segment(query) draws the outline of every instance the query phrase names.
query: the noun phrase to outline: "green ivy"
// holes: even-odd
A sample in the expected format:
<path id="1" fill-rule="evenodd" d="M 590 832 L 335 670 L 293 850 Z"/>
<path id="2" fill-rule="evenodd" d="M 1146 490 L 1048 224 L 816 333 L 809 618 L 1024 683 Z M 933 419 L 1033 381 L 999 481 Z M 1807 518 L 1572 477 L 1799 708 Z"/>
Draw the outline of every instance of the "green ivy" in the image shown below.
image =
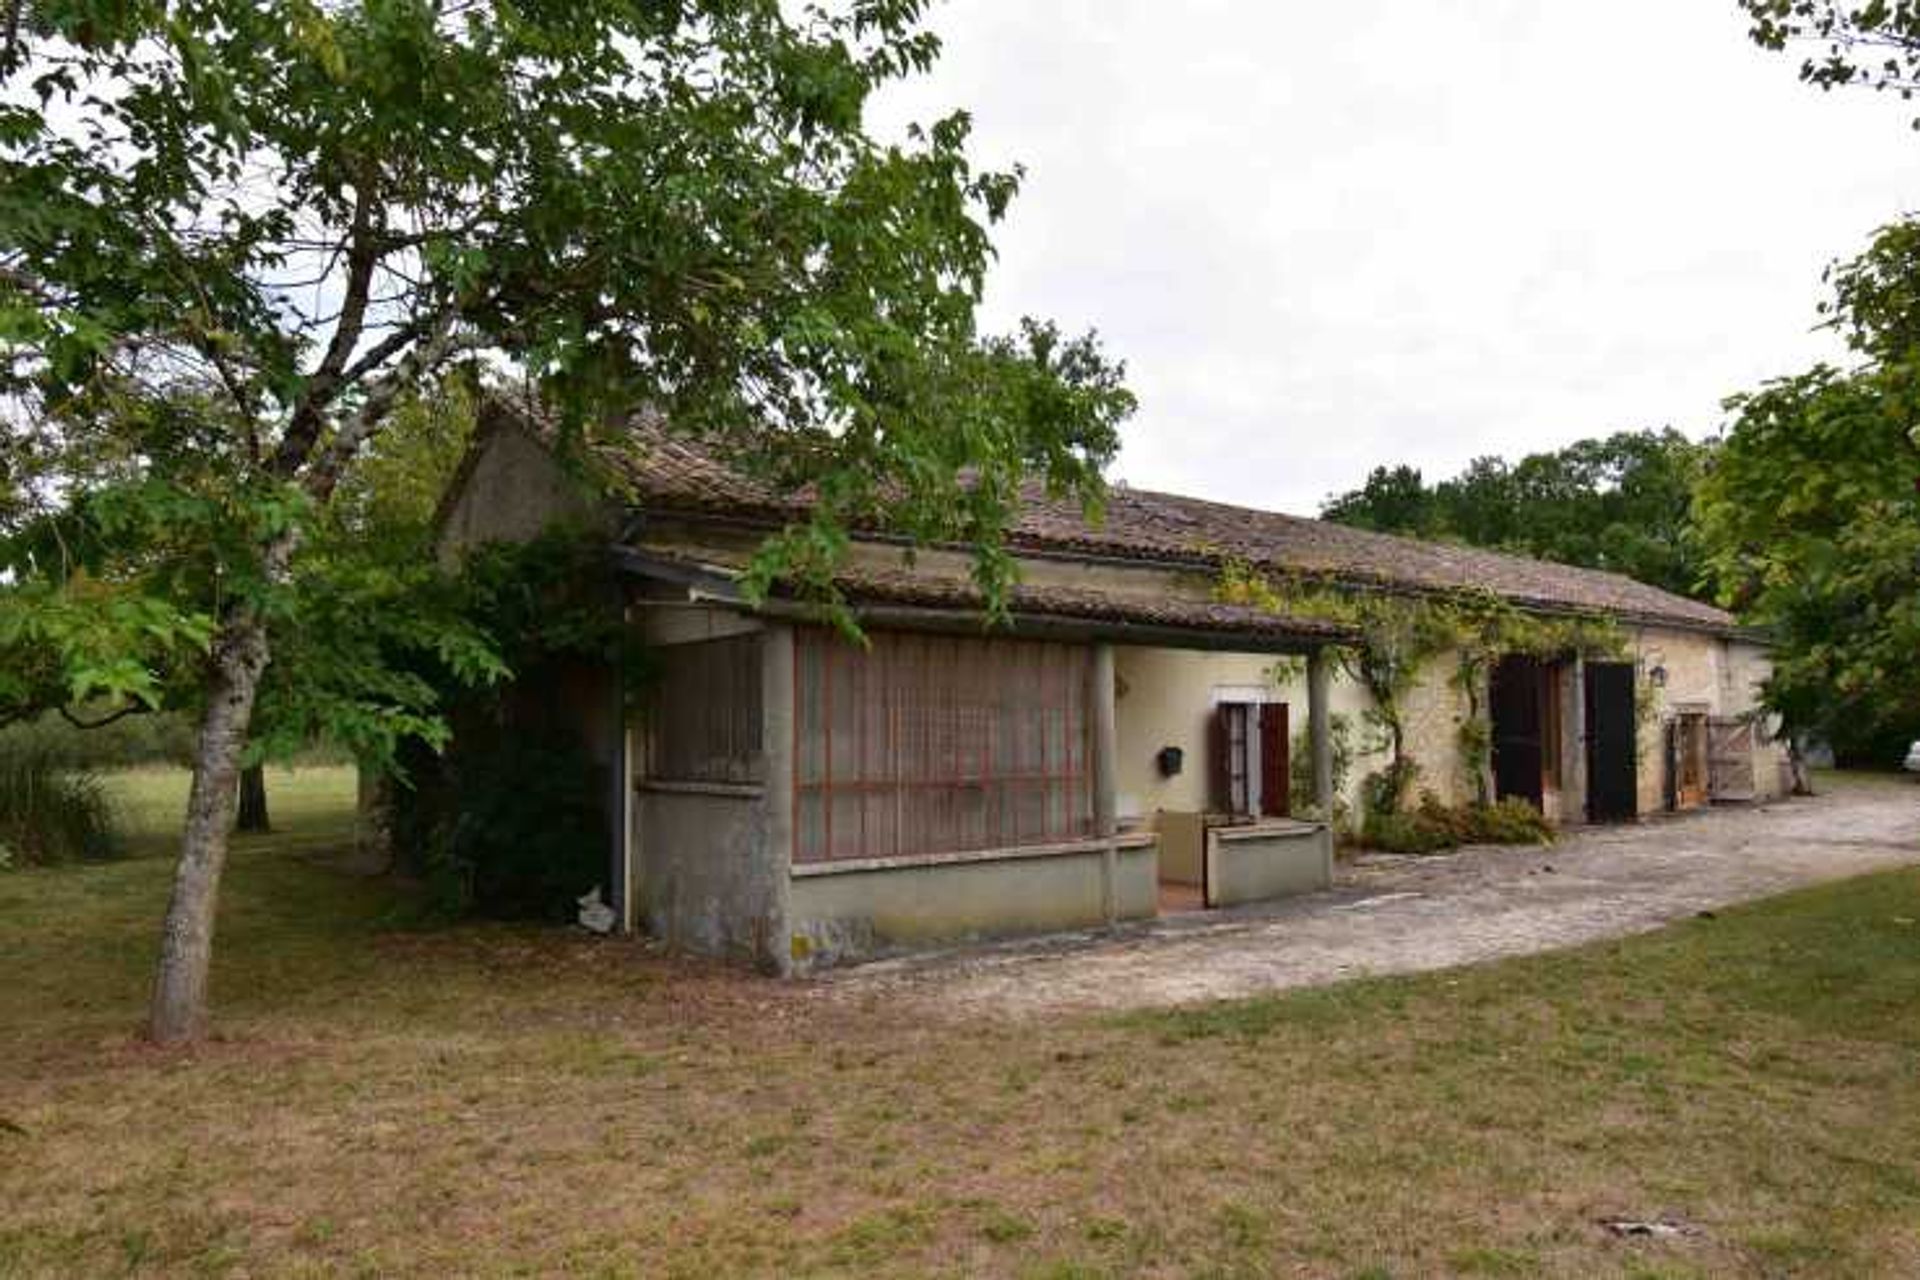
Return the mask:
<path id="1" fill-rule="evenodd" d="M 1367 751 L 1388 750 L 1389 765 L 1368 777 L 1363 798 L 1369 813 L 1394 813 L 1404 808 L 1422 768 L 1407 752 L 1404 703 L 1426 665 L 1451 651 L 1458 659 L 1451 683 L 1464 694 L 1469 708 L 1459 730 L 1462 762 L 1470 787 L 1483 804 L 1486 800 L 1486 775 L 1491 756 L 1491 732 L 1483 693 L 1491 667 L 1506 655 L 1523 654 L 1549 659 L 1578 655 L 1595 659 L 1625 653 L 1628 638 L 1618 624 L 1607 618 L 1542 614 L 1522 609 L 1489 590 L 1468 590 L 1418 596 L 1340 587 L 1295 576 L 1274 576 L 1240 558 L 1223 556 L 1213 589 L 1216 600 L 1292 617 L 1342 623 L 1358 630 L 1359 643 L 1335 649 L 1343 672 L 1366 688 L 1373 702 L 1364 715 L 1375 736 Z"/>

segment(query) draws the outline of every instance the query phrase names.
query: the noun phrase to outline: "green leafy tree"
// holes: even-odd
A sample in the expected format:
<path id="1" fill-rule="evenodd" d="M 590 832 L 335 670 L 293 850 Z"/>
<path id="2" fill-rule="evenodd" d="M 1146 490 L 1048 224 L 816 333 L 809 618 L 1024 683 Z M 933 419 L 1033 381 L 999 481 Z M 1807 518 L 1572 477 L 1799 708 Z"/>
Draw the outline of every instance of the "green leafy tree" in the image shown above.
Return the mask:
<path id="1" fill-rule="evenodd" d="M 817 494 L 809 519 L 771 540 L 757 580 L 791 575 L 826 591 L 849 524 L 870 521 L 977 545 L 976 576 L 998 593 L 1012 574 L 998 538 L 1023 477 L 1093 499 L 1131 398 L 1094 343 L 1030 323 L 1013 339 L 981 336 L 973 319 L 991 254 L 988 232 L 1016 191 L 1018 175 L 978 170 L 966 156 L 967 117 L 956 114 L 887 144 L 863 130 L 863 108 L 880 85 L 927 68 L 938 51 L 914 0 L 855 0 L 831 10 L 760 1 L 510 3 L 41 0 L 13 7 L 0 44 L 0 405 L 10 431 L 3 486 L 11 575 L 0 590 L 0 700 L 182 702 L 199 710 L 195 771 L 152 1004 L 151 1035 L 171 1043 L 203 1032 L 214 917 L 236 786 L 277 635 L 301 639 L 276 668 L 287 705 L 376 752 L 436 721 L 380 664 L 377 646 L 350 657 L 355 624 L 384 607 L 402 629 L 416 614 L 395 578 L 330 555 L 319 536 L 353 464 L 408 397 L 467 359 L 529 386 L 575 441 L 642 402 L 769 479 Z M 365 679 L 359 698 L 300 697 L 311 670 Z M 442 655 L 483 679 L 488 655 L 456 648 Z"/>
<path id="2" fill-rule="evenodd" d="M 1698 494 L 1695 516 L 1723 602 L 1773 630 L 1779 645 L 1765 696 L 1792 729 L 1824 735 L 1844 754 L 1884 761 L 1907 739 L 1920 734 L 1920 428 L 1920 227 L 1905 222 L 1882 231 L 1864 255 L 1836 269 L 1829 318 L 1862 360 L 1850 371 L 1821 366 L 1729 401 L 1732 423 Z"/>
<path id="3" fill-rule="evenodd" d="M 1328 499 L 1322 506 L 1322 518 L 1353 527 L 1417 537 L 1438 537 L 1446 533 L 1434 491 L 1426 485 L 1420 470 L 1403 464 L 1391 467 L 1376 466 L 1361 487 Z"/>
<path id="4" fill-rule="evenodd" d="M 1669 430 L 1624 432 L 1526 456 L 1511 464 L 1494 456 L 1477 459 L 1458 475 L 1427 486 L 1417 469 L 1375 468 L 1364 487 L 1332 498 L 1323 506 L 1322 518 L 1353 526 L 1423 538 L 1450 540 L 1617 572 L 1685 595 L 1701 592 L 1703 571 L 1687 532 L 1693 484 L 1710 449 Z"/>
<path id="5" fill-rule="evenodd" d="M 1804 51 L 1800 78 L 1825 90 L 1857 86 L 1896 94 L 1909 101 L 1920 88 L 1920 3 L 1903 0 L 1737 0 L 1751 20 L 1750 37 L 1760 46 L 1777 51 L 1793 48 Z"/>
<path id="6" fill-rule="evenodd" d="M 1780 643 L 1766 697 L 1792 728 L 1824 735 L 1841 754 L 1883 763 L 1920 730 L 1920 508 L 1915 504 L 1920 471 L 1920 223 L 1908 220 L 1881 229 L 1863 254 L 1828 271 L 1833 294 L 1820 311 L 1858 359 L 1850 368 L 1817 367 L 1728 402 L 1733 416 L 1721 457 L 1700 490 L 1696 513 L 1721 598 L 1774 629 Z M 1920 5 L 1908 0 L 1741 0 L 1754 41 L 1767 49 L 1801 51 L 1800 77 L 1823 90 L 1866 87 L 1911 101 L 1920 86 Z"/>

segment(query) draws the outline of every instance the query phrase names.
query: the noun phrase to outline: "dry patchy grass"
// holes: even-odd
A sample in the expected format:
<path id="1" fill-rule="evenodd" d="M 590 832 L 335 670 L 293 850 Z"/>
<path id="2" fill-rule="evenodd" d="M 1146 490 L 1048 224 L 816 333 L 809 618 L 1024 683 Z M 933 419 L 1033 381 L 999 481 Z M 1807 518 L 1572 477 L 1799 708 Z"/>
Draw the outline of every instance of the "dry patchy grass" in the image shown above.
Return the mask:
<path id="1" fill-rule="evenodd" d="M 641 944 L 492 926 L 423 933 L 395 930 L 395 891 L 310 864 L 301 827 L 340 819 L 282 807 L 283 833 L 237 852 L 224 908 L 215 994 L 222 1039 L 189 1055 L 158 1055 L 133 1043 L 168 866 L 162 858 L 0 875 L 0 1117 L 0 1273 L 493 1273 L 1105 1275 L 1913 1274 L 1920 1271 L 1920 875 L 1881 875 L 1722 914 L 1639 939 L 1529 960 L 1174 1012 L 1013 1024 L 947 1021 L 900 1002 L 783 985 L 661 955 Z M 1675 1214 L 1700 1228 L 1679 1242 L 1619 1242 L 1596 1220 Z"/>

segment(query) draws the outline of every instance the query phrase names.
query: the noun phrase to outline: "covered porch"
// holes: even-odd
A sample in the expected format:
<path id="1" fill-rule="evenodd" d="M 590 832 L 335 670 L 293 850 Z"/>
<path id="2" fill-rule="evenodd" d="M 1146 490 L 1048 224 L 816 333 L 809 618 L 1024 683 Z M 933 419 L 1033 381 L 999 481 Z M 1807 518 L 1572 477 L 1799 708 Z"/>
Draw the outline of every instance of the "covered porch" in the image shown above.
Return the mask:
<path id="1" fill-rule="evenodd" d="M 1141 598 L 1060 587 L 1016 589 L 1010 626 L 988 629 L 966 582 L 898 577 L 847 582 L 862 636 L 846 637 L 797 600 L 743 601 L 730 568 L 633 554 L 629 615 L 659 653 L 660 679 L 635 730 L 616 875 L 625 922 L 693 950 L 738 955 L 781 974 L 898 951 L 991 936 L 1114 926 L 1184 906 L 1226 906 L 1324 887 L 1331 882 L 1332 840 L 1323 817 L 1332 811 L 1328 646 L 1348 638 L 1338 628 L 1235 606 Z M 1292 658 L 1305 672 L 1304 771 L 1311 776 L 1311 812 L 1293 813 L 1287 702 L 1222 702 L 1213 686 L 1176 679 L 1146 702 L 1139 676 L 1169 654 L 1216 655 L 1246 665 Z M 1190 807 L 1151 806 L 1132 781 L 1149 769 L 1184 774 L 1187 756 L 1223 788 Z"/>

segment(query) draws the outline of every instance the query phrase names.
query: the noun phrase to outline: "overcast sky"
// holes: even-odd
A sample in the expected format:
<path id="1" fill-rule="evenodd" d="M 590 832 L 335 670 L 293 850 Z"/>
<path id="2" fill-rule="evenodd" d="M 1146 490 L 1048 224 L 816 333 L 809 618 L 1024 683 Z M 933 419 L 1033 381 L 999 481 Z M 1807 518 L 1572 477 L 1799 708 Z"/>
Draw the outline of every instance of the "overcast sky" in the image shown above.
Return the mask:
<path id="1" fill-rule="evenodd" d="M 1824 95 L 1796 81 L 1797 59 L 1755 49 L 1733 4 L 1719 0 L 1620 0 L 1599 6 L 1564 0 L 1346 0 L 1333 6 L 1296 0 L 943 0 L 930 19 L 947 46 L 935 74 L 884 101 L 879 124 L 964 106 L 975 115 L 978 160 L 1027 165 L 1028 183 L 997 240 L 1003 254 L 988 299 L 988 322 L 1002 329 L 1026 312 L 1101 331 L 1142 401 L 1113 474 L 1133 484 L 1306 513 L 1380 463 L 1411 462 L 1436 479 L 1484 453 L 1515 455 L 1618 429 L 1671 424 L 1699 437 L 1718 427 L 1722 396 L 1836 353 L 1830 338 L 1812 331 L 1823 265 L 1920 201 L 1920 142 L 1901 103 L 1867 93 Z"/>

